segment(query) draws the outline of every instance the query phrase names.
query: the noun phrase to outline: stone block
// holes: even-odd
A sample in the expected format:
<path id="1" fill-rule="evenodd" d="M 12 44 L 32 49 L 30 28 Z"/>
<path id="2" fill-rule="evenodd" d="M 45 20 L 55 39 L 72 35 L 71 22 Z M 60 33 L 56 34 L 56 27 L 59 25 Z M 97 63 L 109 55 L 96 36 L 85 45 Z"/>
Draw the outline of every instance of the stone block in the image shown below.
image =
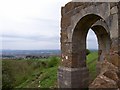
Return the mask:
<path id="1" fill-rule="evenodd" d="M 112 16 L 111 19 L 112 17 L 110 29 L 110 34 L 111 38 L 118 38 L 118 29 L 119 31 L 118 26 L 118 14 L 110 15 Z"/>
<path id="2" fill-rule="evenodd" d="M 61 24 L 61 28 L 63 29 L 67 29 L 68 25 L 69 27 L 71 23 L 71 20 L 69 16 L 63 16 L 61 20 L 61 22 L 64 22 L 62 23 Z"/>
<path id="3" fill-rule="evenodd" d="M 111 70 L 110 71 L 106 71 L 103 75 L 115 81 L 119 81 L 119 79 L 117 73 Z"/>
<path id="4" fill-rule="evenodd" d="M 110 8 L 112 8 L 118 5 L 118 3 L 116 2 L 111 2 L 110 4 Z"/>
<path id="5" fill-rule="evenodd" d="M 101 63 L 102 67 L 102 69 L 100 73 L 97 77 L 92 83 L 90 86 L 90 88 L 111 88 L 118 89 L 119 77 L 119 73 L 117 72 L 119 72 L 117 67 L 105 60 L 106 61 L 104 61 Z"/>
<path id="6" fill-rule="evenodd" d="M 88 69 L 84 67 L 82 68 L 71 68 L 63 67 L 59 67 L 58 72 L 58 79 L 59 87 L 62 88 L 84 88 L 88 87 L 88 81 L 89 83 L 88 78 L 89 76 Z M 86 75 L 82 75 L 82 73 L 88 74 Z"/>
<path id="7" fill-rule="evenodd" d="M 88 87 L 92 89 L 93 88 L 99 89 L 98 88 L 100 89 L 101 88 L 107 88 L 105 89 L 110 88 L 111 88 L 116 90 L 118 87 L 115 81 L 111 79 L 110 79 L 103 75 L 99 75 L 92 83 L 92 84 Z"/>
<path id="8" fill-rule="evenodd" d="M 115 6 L 113 7 L 112 7 L 110 12 L 112 13 L 110 14 L 117 14 L 118 12 L 118 8 L 119 7 Z"/>
<path id="9" fill-rule="evenodd" d="M 120 61 L 119 56 L 118 54 L 112 54 L 114 55 L 110 55 L 110 59 L 109 62 L 118 67 L 119 65 L 119 59 Z"/>

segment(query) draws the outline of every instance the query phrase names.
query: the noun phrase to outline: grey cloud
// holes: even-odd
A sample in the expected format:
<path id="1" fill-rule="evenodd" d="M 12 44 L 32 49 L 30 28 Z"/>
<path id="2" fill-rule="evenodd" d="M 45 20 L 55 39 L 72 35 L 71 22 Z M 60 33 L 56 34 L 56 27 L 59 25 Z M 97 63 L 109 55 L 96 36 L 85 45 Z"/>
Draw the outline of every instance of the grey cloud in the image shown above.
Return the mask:
<path id="1" fill-rule="evenodd" d="M 37 36 L 36 35 L 34 36 L 25 36 L 11 35 L 4 35 L 6 34 L 2 35 L 3 41 L 4 43 L 4 40 L 8 39 L 6 40 L 9 41 L 13 41 L 25 39 L 27 40 L 38 41 L 38 42 L 41 41 L 49 41 L 58 42 L 59 41 L 59 37 L 57 36 L 50 36 L 52 37 L 48 36 L 49 37 L 41 35 Z"/>

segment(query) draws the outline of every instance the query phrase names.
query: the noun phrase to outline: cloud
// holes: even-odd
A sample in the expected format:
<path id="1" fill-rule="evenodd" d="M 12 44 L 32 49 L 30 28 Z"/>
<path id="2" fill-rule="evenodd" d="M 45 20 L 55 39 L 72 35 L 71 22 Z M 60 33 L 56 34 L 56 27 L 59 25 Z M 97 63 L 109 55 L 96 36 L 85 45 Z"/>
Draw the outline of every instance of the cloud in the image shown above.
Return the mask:
<path id="1" fill-rule="evenodd" d="M 23 37 L 19 36 L 3 36 L 3 39 L 4 41 L 2 45 L 4 46 L 1 48 L 8 49 L 16 49 L 29 50 L 30 49 L 31 50 L 36 49 L 34 50 L 43 49 L 59 49 L 60 45 L 59 44 L 59 40 L 58 36 L 51 37 L 41 36 L 42 37 L 38 36 L 31 36 L 33 37 L 29 36 L 21 36 Z"/>
<path id="2" fill-rule="evenodd" d="M 35 36 L 37 35 L 33 36 L 24 36 L 10 35 L 2 35 L 2 38 L 4 41 L 7 40 L 11 42 L 12 41 L 25 40 L 38 41 L 49 41 L 49 39 L 52 41 L 59 41 L 59 37 L 57 36 L 50 36 L 52 37 L 48 36 L 49 37 L 45 36 Z"/>
<path id="3" fill-rule="evenodd" d="M 2 39 L 2 45 L 3 45 L 2 49 L 60 49 L 60 28 L 61 10 L 61 6 L 63 6 L 68 2 L 72 0 L 52 0 L 54 1 L 48 0 L 1 0 L 0 3 L 0 31 L 2 31 L 2 35 L 1 35 L 0 39 Z M 92 43 L 95 41 L 93 36 L 90 31 L 89 39 L 88 40 L 91 44 L 90 48 L 94 48 L 93 47 Z"/>
<path id="4" fill-rule="evenodd" d="M 7 42 L 3 42 L 3 47 L 1 48 L 8 49 L 15 49 L 28 50 L 34 50 L 47 49 L 59 49 L 59 43 L 57 42 L 51 42 L 53 41 L 49 42 L 51 41 L 47 42 L 43 41 L 39 42 L 32 42 L 28 40 L 24 41 L 23 41 L 9 42 L 5 43 Z"/>

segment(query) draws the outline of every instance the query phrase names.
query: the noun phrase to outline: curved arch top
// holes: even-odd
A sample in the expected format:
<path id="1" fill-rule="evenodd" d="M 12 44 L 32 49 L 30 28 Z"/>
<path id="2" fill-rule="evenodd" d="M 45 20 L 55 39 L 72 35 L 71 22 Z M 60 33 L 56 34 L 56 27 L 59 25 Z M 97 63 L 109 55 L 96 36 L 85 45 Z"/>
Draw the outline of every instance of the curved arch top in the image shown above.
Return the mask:
<path id="1" fill-rule="evenodd" d="M 111 47 L 110 43 L 111 44 L 110 42 L 111 40 L 109 36 L 110 36 L 108 31 L 110 30 L 105 30 L 109 28 L 107 26 L 103 19 L 99 16 L 94 14 L 89 14 L 85 16 L 80 19 L 76 25 L 73 31 L 71 43 L 72 43 L 72 62 L 75 62 L 70 66 L 75 67 L 85 67 L 86 65 L 85 60 L 86 62 L 86 40 L 87 34 L 89 29 L 92 28 L 98 38 L 99 47 L 99 51 L 100 49 L 103 53 L 102 52 L 102 57 L 110 51 L 110 45 Z M 108 41 L 109 39 L 109 43 Z M 101 58 L 100 60 L 102 60 Z"/>

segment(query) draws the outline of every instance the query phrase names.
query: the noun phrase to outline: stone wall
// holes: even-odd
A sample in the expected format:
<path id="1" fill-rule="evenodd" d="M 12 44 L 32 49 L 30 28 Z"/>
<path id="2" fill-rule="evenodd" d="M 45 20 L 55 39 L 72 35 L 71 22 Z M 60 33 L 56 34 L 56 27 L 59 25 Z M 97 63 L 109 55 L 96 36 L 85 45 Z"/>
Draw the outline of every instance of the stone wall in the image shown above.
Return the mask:
<path id="1" fill-rule="evenodd" d="M 116 77 L 119 77 L 120 58 L 120 32 L 120 2 L 110 2 L 112 3 L 106 2 L 70 2 L 65 5 L 65 6 L 61 8 L 61 16 L 62 14 L 61 23 L 61 48 L 62 52 L 61 56 L 62 60 L 61 59 L 61 64 L 58 71 L 58 83 L 60 88 L 85 88 L 89 86 L 89 72 L 88 74 L 89 71 L 86 66 L 86 40 L 87 34 L 89 29 L 92 28 L 96 35 L 97 35 L 99 47 L 99 51 L 101 51 L 101 54 L 99 54 L 99 58 L 98 62 L 101 63 L 98 68 L 100 75 L 99 73 L 98 77 L 104 73 L 100 71 L 105 69 L 104 68 L 100 66 L 103 65 L 103 66 L 107 64 L 109 67 L 109 63 L 114 66 L 115 68 L 116 66 L 116 71 L 110 72 L 109 68 L 106 69 L 107 72 L 104 72 L 106 76 L 106 73 L 111 73 L 119 76 Z M 92 87 L 96 87 L 95 84 L 96 83 L 100 83 L 95 81 L 92 83 Z M 116 84 L 117 86 L 119 82 L 119 78 L 118 79 Z M 108 63 L 105 63 L 104 61 L 105 59 Z M 101 87 L 102 89 L 102 86 L 99 86 L 99 88 Z M 94 80 L 98 80 L 100 79 L 96 79 Z M 112 84 L 107 84 L 110 85 Z"/>

